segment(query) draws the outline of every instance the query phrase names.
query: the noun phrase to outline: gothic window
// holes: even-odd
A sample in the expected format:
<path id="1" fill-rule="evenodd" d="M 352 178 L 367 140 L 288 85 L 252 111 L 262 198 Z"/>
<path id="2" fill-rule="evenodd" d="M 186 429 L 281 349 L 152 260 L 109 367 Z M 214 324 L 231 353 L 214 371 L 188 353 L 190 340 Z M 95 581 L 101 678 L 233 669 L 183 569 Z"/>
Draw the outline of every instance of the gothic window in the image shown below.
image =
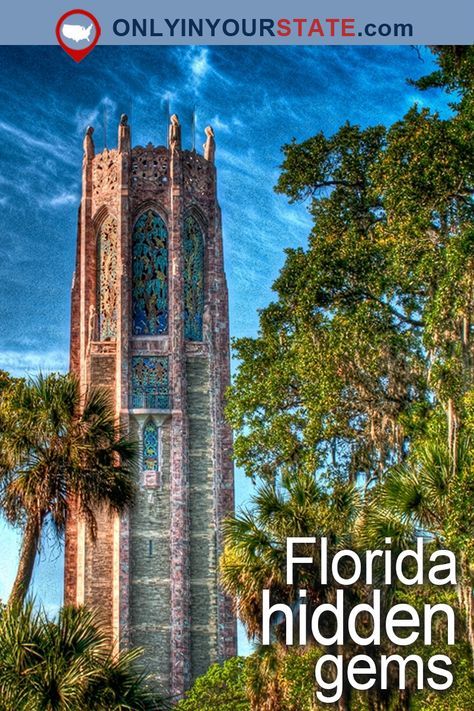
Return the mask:
<path id="1" fill-rule="evenodd" d="M 169 409 L 169 391 L 168 368 L 168 358 L 164 357 L 150 356 L 133 356 L 131 364 L 131 409 Z"/>
<path id="2" fill-rule="evenodd" d="M 168 325 L 168 252 L 166 227 L 162 219 L 151 209 L 140 216 L 133 231 L 132 242 L 133 265 L 132 270 L 133 335 L 157 335 L 167 333 Z"/>
<path id="3" fill-rule="evenodd" d="M 204 286 L 204 240 L 202 231 L 194 216 L 189 216 L 185 219 L 184 228 L 184 334 L 186 339 L 193 341 L 201 341 L 203 337 Z"/>
<path id="4" fill-rule="evenodd" d="M 143 471 L 153 471 L 157 472 L 159 468 L 159 432 L 157 426 L 151 418 L 146 421 L 143 431 L 143 441 L 142 445 L 143 467 Z"/>
<path id="5" fill-rule="evenodd" d="M 97 251 L 97 256 L 98 314 L 98 322 L 99 340 L 115 340 L 117 335 L 117 225 L 115 219 L 109 215 L 103 222 L 98 234 Z"/>

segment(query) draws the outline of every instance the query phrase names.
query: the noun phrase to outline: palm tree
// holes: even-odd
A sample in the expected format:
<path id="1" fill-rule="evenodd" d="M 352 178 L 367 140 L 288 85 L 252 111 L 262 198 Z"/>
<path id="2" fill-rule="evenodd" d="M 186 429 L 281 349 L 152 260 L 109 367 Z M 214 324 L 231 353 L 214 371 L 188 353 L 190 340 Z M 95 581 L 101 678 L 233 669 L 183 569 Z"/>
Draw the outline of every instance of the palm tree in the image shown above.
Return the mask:
<path id="1" fill-rule="evenodd" d="M 22 527 L 23 534 L 18 569 L 8 604 L 23 603 L 28 590 L 45 520 L 51 521 L 58 536 L 63 534 L 73 500 L 79 516 L 84 516 L 93 539 L 96 531 L 95 511 L 105 506 L 118 513 L 131 504 L 134 495 L 133 470 L 137 445 L 124 437 L 118 429 L 109 399 L 103 391 L 93 390 L 81 397 L 78 381 L 74 376 L 54 374 L 14 383 L 0 399 L 0 505 L 7 520 L 11 523 Z"/>
<path id="2" fill-rule="evenodd" d="M 457 555 L 460 571 L 458 590 L 459 603 L 466 620 L 467 635 L 474 659 L 474 607 L 473 602 L 474 570 L 474 455 L 470 436 L 462 430 L 458 431 L 455 455 L 447 439 L 445 429 L 435 422 L 425 438 L 414 445 L 412 451 L 406 460 L 388 471 L 383 481 L 376 489 L 362 521 L 361 530 L 366 547 L 381 547 L 386 536 L 390 536 L 394 544 L 401 549 L 411 546 L 416 534 L 429 535 L 439 547 L 448 547 Z"/>
<path id="3" fill-rule="evenodd" d="M 101 631 L 95 614 L 83 608 L 65 607 L 61 609 L 56 622 L 49 620 L 43 612 L 35 610 L 30 600 L 23 607 L 10 605 L 0 615 L 0 711 L 26 711 L 32 709 L 38 711 L 158 711 L 164 708 L 162 702 L 147 689 L 146 676 L 134 667 L 142 652 L 137 649 L 112 657 L 106 635 Z"/>
<path id="4" fill-rule="evenodd" d="M 314 475 L 301 472 L 296 476 L 290 476 L 280 484 L 273 481 L 264 482 L 258 487 L 249 507 L 225 522 L 225 548 L 221 563 L 221 576 L 224 587 L 236 600 L 239 614 L 251 637 L 259 637 L 261 617 L 261 590 L 269 587 L 281 602 L 294 603 L 292 590 L 286 585 L 286 537 L 325 536 L 332 550 L 351 547 L 353 530 L 361 509 L 361 494 L 353 484 L 338 482 L 330 488 L 319 483 Z M 313 566 L 303 565 L 295 569 L 295 588 L 307 587 L 312 593 L 315 602 L 321 601 L 329 593 L 326 586 L 316 587 L 319 565 L 317 547 L 300 545 L 297 555 L 310 555 L 315 558 Z"/>
<path id="5" fill-rule="evenodd" d="M 322 585 L 319 580 L 320 563 L 317 546 L 300 545 L 295 552 L 298 556 L 314 556 L 314 564 L 295 566 L 294 586 L 286 585 L 286 537 L 326 536 L 331 551 L 354 546 L 353 531 L 361 509 L 362 502 L 361 493 L 353 484 L 338 481 L 327 487 L 312 474 L 301 472 L 297 476 L 291 475 L 280 483 L 268 481 L 259 486 L 249 508 L 226 522 L 224 551 L 221 561 L 221 577 L 224 588 L 235 600 L 238 613 L 250 637 L 261 640 L 262 590 L 269 589 L 272 601 L 291 605 L 297 618 L 298 606 L 295 589 L 306 589 L 309 608 L 324 602 L 334 602 L 336 584 Z M 268 711 L 277 711 L 281 709 L 275 665 L 285 652 L 282 625 L 276 623 L 273 628 L 276 650 L 262 650 L 261 656 L 263 674 L 254 674 L 250 697 L 254 708 L 264 708 Z M 346 686 L 339 704 L 340 710 L 349 708 L 351 690 Z M 350 607 L 361 592 L 351 588 L 346 594 L 346 602 Z M 262 695 L 266 696 L 266 705 L 262 706 Z M 336 653 L 347 653 L 348 646 Z"/>

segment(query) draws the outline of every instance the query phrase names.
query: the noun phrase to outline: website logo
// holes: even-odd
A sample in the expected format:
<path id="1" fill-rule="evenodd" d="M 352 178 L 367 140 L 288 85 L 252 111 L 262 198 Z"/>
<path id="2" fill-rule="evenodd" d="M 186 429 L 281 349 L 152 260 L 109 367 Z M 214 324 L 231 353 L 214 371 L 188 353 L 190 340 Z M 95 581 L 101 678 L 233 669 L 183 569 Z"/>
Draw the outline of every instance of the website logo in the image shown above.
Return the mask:
<path id="1" fill-rule="evenodd" d="M 101 28 L 98 21 L 92 14 L 85 10 L 75 9 L 64 14 L 59 20 L 56 26 L 56 35 L 58 42 L 63 49 L 74 61 L 79 62 L 87 56 L 97 44 L 101 33 Z"/>

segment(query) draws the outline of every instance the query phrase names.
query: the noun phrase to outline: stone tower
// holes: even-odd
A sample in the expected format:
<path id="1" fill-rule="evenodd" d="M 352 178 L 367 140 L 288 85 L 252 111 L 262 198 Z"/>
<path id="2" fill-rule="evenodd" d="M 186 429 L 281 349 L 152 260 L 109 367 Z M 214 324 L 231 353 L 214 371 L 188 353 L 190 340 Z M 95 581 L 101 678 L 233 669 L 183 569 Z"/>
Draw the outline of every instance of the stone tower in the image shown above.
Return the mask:
<path id="1" fill-rule="evenodd" d="M 207 128 L 203 155 L 182 149 L 179 118 L 172 115 L 167 147 L 149 145 L 132 148 L 127 116 L 122 116 L 118 129 L 118 148 L 95 154 L 92 128 L 88 128 L 85 137 L 76 267 L 72 290 L 71 367 L 85 391 L 90 385 L 108 389 L 115 406 L 117 419 L 140 444 L 137 502 L 126 516 L 114 518 L 99 512 L 97 541 L 92 543 L 83 521 L 72 515 L 66 530 L 65 601 L 98 608 L 108 630 L 119 647 L 144 646 L 146 665 L 163 689 L 178 696 L 212 663 L 236 654 L 236 628 L 230 602 L 218 587 L 218 559 L 222 546 L 222 519 L 233 510 L 233 469 L 231 459 L 231 433 L 223 417 L 223 398 L 230 376 L 227 286 L 224 272 L 220 211 L 216 198 L 215 143 L 212 128 Z"/>

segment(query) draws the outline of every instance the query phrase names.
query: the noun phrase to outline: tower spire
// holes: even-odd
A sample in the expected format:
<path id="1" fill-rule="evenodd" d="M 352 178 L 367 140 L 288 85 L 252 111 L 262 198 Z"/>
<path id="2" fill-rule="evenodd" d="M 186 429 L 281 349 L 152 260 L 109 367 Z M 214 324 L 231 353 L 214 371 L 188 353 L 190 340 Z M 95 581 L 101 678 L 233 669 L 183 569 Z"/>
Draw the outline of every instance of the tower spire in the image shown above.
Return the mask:
<path id="1" fill-rule="evenodd" d="M 213 128 L 210 125 L 205 128 L 206 140 L 203 146 L 205 159 L 213 163 L 215 158 L 215 136 Z"/>
<path id="2" fill-rule="evenodd" d="M 118 149 L 119 153 L 123 153 L 131 151 L 130 131 L 130 127 L 128 124 L 128 117 L 126 114 L 122 114 L 120 120 L 118 131 Z"/>
<path id="3" fill-rule="evenodd" d="M 86 160 L 93 160 L 95 153 L 95 148 L 93 138 L 94 128 L 91 126 L 87 126 L 85 134 L 83 144 L 84 156 Z"/>
<path id="4" fill-rule="evenodd" d="M 166 116 L 166 122 L 167 148 L 169 148 L 169 138 L 168 129 L 170 122 L 171 114 L 169 97 L 168 96 L 165 102 Z"/>
<path id="5" fill-rule="evenodd" d="M 170 122 L 168 134 L 168 145 L 170 150 L 172 151 L 181 149 L 181 127 L 178 116 L 174 113 L 170 118 Z"/>

